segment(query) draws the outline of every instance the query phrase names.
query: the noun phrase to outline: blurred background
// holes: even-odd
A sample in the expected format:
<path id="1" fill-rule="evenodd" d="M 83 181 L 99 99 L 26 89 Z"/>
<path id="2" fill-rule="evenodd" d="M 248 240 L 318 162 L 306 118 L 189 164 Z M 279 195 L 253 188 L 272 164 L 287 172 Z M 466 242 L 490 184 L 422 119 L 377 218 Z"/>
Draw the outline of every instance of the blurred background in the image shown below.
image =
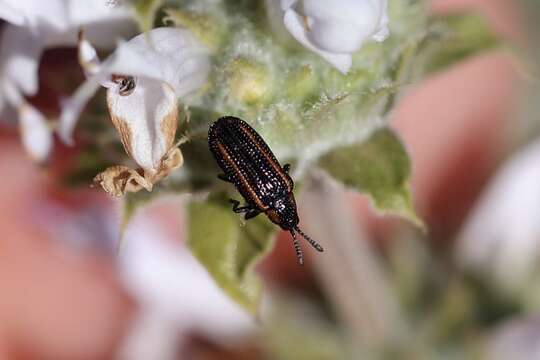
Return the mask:
<path id="1" fill-rule="evenodd" d="M 257 267 L 265 282 L 260 315 L 254 319 L 222 293 L 184 245 L 185 231 L 180 198 L 157 202 L 137 214 L 126 231 L 122 251 L 115 253 L 119 219 L 116 201 L 96 189 L 66 187 L 61 177 L 76 159 L 77 150 L 57 144 L 51 161 L 45 168 L 34 165 L 22 149 L 17 130 L 6 117 L 0 125 L 0 359 L 396 359 L 540 359 L 540 144 L 537 33 L 539 5 L 533 0 L 431 0 L 433 13 L 472 11 L 481 14 L 510 45 L 470 58 L 411 87 L 393 112 L 391 125 L 401 136 L 411 155 L 413 166 L 412 184 L 416 209 L 427 225 L 426 233 L 399 219 L 375 215 L 364 197 L 339 191 L 322 181 L 312 181 L 318 189 L 303 197 L 299 209 L 306 227 L 316 239 L 325 238 L 326 253 L 315 257 L 308 248 L 306 266 L 298 267 L 287 233 L 280 236 L 271 254 Z M 57 73 L 68 71 L 74 84 L 83 80 L 74 49 L 47 49 L 40 65 L 40 91 L 30 102 L 52 113 L 58 110 Z M 332 223 L 331 212 L 341 212 L 340 223 Z"/>

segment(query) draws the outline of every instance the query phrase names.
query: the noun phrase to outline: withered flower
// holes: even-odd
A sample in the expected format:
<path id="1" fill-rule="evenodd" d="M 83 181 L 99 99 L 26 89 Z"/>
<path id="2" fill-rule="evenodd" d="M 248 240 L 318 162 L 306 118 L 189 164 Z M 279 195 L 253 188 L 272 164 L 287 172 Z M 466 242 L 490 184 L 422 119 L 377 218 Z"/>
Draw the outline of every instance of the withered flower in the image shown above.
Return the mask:
<path id="1" fill-rule="evenodd" d="M 95 177 L 94 182 L 100 185 L 111 195 L 120 196 L 128 192 L 135 192 L 144 188 L 151 192 L 153 185 L 181 166 L 183 162 L 182 154 L 178 148 L 173 146 L 178 122 L 178 100 L 197 90 L 206 81 L 209 65 L 207 50 L 193 38 L 187 30 L 171 28 L 157 28 L 146 34 L 140 34 L 128 42 L 119 45 L 115 53 L 102 64 L 93 48 L 81 33 L 79 44 L 79 57 L 81 64 L 89 78 L 72 99 L 66 103 L 61 120 L 60 135 L 67 142 L 71 142 L 71 134 L 80 110 L 100 85 L 107 88 L 107 104 L 112 122 L 119 134 L 123 145 L 128 154 L 141 168 L 134 169 L 121 165 L 110 167 Z"/>

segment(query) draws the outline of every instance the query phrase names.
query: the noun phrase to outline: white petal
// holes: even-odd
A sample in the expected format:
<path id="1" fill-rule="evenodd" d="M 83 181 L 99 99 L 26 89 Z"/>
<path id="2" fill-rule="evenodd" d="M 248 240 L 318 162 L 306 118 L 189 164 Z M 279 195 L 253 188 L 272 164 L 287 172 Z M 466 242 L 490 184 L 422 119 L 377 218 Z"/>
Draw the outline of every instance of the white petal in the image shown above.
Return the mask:
<path id="1" fill-rule="evenodd" d="M 378 42 L 382 42 L 383 41 L 389 36 L 390 32 L 388 27 L 389 19 L 388 15 L 385 10 L 385 12 L 380 23 L 379 29 L 372 37 L 372 39 Z"/>
<path id="2" fill-rule="evenodd" d="M 49 0 L 45 1 L 37 0 L 2 0 L 0 6 L 7 6 L 14 10 L 16 10 L 24 20 L 23 22 L 25 26 L 30 27 L 36 30 L 38 29 L 51 28 L 63 29 L 67 28 L 68 17 L 67 14 L 66 0 Z M 21 22 L 16 20 L 14 24 L 21 24 Z"/>
<path id="3" fill-rule="evenodd" d="M 319 48 L 332 53 L 352 53 L 360 49 L 363 44 L 372 34 L 374 26 L 371 24 L 365 27 L 352 23 L 344 23 L 337 21 L 315 20 L 310 24 L 310 31 L 307 32 L 307 36 L 312 43 Z"/>
<path id="4" fill-rule="evenodd" d="M 99 21 L 77 25 L 73 25 L 67 35 L 69 35 L 57 40 L 55 46 L 62 45 L 75 45 L 77 42 L 76 33 L 82 26 L 85 30 L 85 36 L 96 48 L 107 49 L 114 49 L 122 39 L 128 39 L 138 32 L 137 26 L 130 15 L 125 17 L 115 17 L 105 18 Z"/>
<path id="5" fill-rule="evenodd" d="M 0 42 L 0 72 L 27 95 L 34 95 L 38 89 L 38 73 L 39 61 L 43 49 L 39 36 L 34 34 L 27 28 L 11 25 L 7 25 L 2 34 Z"/>
<path id="6" fill-rule="evenodd" d="M 336 68 L 336 69 L 345 74 L 349 71 L 352 64 L 352 56 L 349 54 L 337 54 L 326 51 L 320 49 L 314 44 L 311 41 L 307 36 L 307 32 L 304 27 L 303 20 L 294 10 L 289 9 L 285 12 L 284 21 L 285 26 L 297 41 L 310 50 L 318 54 Z"/>
<path id="7" fill-rule="evenodd" d="M 126 150 L 133 159 L 145 170 L 157 170 L 163 157 L 170 148 L 173 142 L 177 124 L 177 99 L 171 87 L 156 80 L 143 78 L 138 78 L 136 85 L 132 93 L 126 96 L 119 95 L 118 88 L 109 88 L 107 92 L 107 100 L 112 120 L 119 132 Z"/>
<path id="8" fill-rule="evenodd" d="M 375 35 L 377 39 L 383 39 L 383 35 L 388 32 L 385 22 L 387 22 L 386 11 L 386 0 L 337 0 L 332 2 L 316 0 L 304 0 L 303 5 L 303 13 L 310 21 L 310 28 L 308 31 L 308 36 L 313 44 L 321 49 L 332 52 L 343 53 L 351 53 L 360 49 L 364 42 Z"/>
<path id="9" fill-rule="evenodd" d="M 6 104 L 6 100 L 2 93 L 1 95 L 0 93 L 0 118 L 2 118 L 4 114 L 3 113 Z"/>
<path id="10" fill-rule="evenodd" d="M 284 12 L 285 11 L 293 7 L 298 1 L 299 0 L 268 0 L 271 1 L 280 1 L 281 8 Z"/>
<path id="11" fill-rule="evenodd" d="M 68 4 L 68 15 L 71 27 L 86 25 L 93 23 L 97 23 L 105 21 L 112 21 L 116 19 L 122 19 L 131 17 L 132 13 L 128 7 L 119 5 L 115 6 L 111 6 L 104 0 L 95 0 L 91 1 L 85 0 L 71 0 Z"/>
<path id="12" fill-rule="evenodd" d="M 494 329 L 490 329 L 486 344 L 485 359 L 494 360 L 505 360 L 509 359 L 516 360 L 531 360 L 540 358 L 540 317 L 537 310 L 530 313 L 521 314 L 517 314 L 504 321 L 499 325 L 500 321 Z M 529 297 L 534 298 L 534 296 Z"/>
<path id="13" fill-rule="evenodd" d="M 133 220 L 126 232 L 125 243 L 120 259 L 121 273 L 128 288 L 141 304 L 144 309 L 151 309 L 163 315 L 163 320 L 176 325 L 177 329 L 185 331 L 196 331 L 217 341 L 222 341 L 254 331 L 255 321 L 225 294 L 210 277 L 208 273 L 185 246 L 180 245 L 164 233 L 162 226 L 151 220 L 143 213 Z M 143 359 L 163 359 L 155 356 L 137 357 Z"/>
<path id="14" fill-rule="evenodd" d="M 24 147 L 28 153 L 35 161 L 42 162 L 47 159 L 52 149 L 53 144 L 52 133 L 43 115 L 37 110 L 29 104 L 24 104 L 19 111 L 19 118 L 22 141 Z"/>
<path id="15" fill-rule="evenodd" d="M 307 16 L 322 19 L 333 19 L 335 20 L 340 19 L 350 21 L 354 20 L 358 15 L 362 16 L 362 14 L 358 14 L 361 10 L 372 12 L 371 7 L 375 5 L 379 0 L 336 0 L 332 1 L 316 0 L 302 0 L 302 13 Z"/>
<path id="16" fill-rule="evenodd" d="M 57 131 L 60 138 L 66 145 L 73 145 L 73 131 L 80 115 L 84 108 L 97 91 L 101 86 L 101 83 L 105 78 L 101 72 L 88 79 L 80 86 L 72 96 L 66 99 L 62 100 L 61 107 L 61 112 Z"/>
<path id="17" fill-rule="evenodd" d="M 13 6 L 9 1 L 0 0 L 0 18 L 12 24 L 17 25 L 23 25 L 25 21 L 24 14 L 18 8 Z"/>
<path id="18" fill-rule="evenodd" d="M 119 47 L 114 55 L 115 59 L 108 70 L 114 73 L 147 77 L 163 81 L 172 86 L 178 97 L 183 96 L 196 90 L 205 83 L 209 70 L 209 54 L 207 49 L 195 39 L 189 30 L 164 27 L 154 29 L 148 33 L 139 35 Z"/>
<path id="19" fill-rule="evenodd" d="M 66 27 L 58 29 L 54 28 L 49 30 L 44 38 L 47 46 L 60 46 L 73 45 L 77 43 L 77 33 L 80 28 L 84 28 L 86 37 L 96 46 L 107 48 L 114 47 L 119 39 L 133 34 L 135 30 L 135 24 L 129 8 L 121 6 L 113 7 L 107 6 L 106 1 L 70 0 L 65 6 L 67 21 Z"/>
<path id="20" fill-rule="evenodd" d="M 61 139 L 69 145 L 72 141 L 72 133 L 77 120 L 83 108 L 99 87 L 99 84 L 107 81 L 111 74 L 129 75 L 139 78 L 155 79 L 168 84 L 174 89 L 176 98 L 182 97 L 198 89 L 206 81 L 209 70 L 209 57 L 207 49 L 198 42 L 187 30 L 172 28 L 157 28 L 146 34 L 140 34 L 128 42 L 120 44 L 115 52 L 103 62 L 100 72 L 86 81 L 76 92 L 74 96 L 66 102 L 61 114 L 59 132 Z"/>
<path id="21" fill-rule="evenodd" d="M 135 27 L 126 25 L 134 23 L 130 9 L 124 6 L 109 7 L 105 1 L 71 0 L 19 0 L 0 0 L 0 7 L 10 8 L 9 14 L 17 14 L 5 20 L 10 21 L 12 17 L 15 25 L 23 25 L 43 39 L 43 44 L 48 47 L 52 46 L 73 45 L 77 42 L 77 30 L 83 26 L 87 29 L 87 35 L 90 40 L 99 46 L 110 46 L 115 44 L 119 35 L 127 35 L 133 33 Z"/>
<path id="22" fill-rule="evenodd" d="M 82 29 L 79 31 L 78 48 L 78 58 L 79 62 L 85 73 L 86 77 L 99 73 L 101 69 L 101 62 L 94 47 L 90 43 L 86 38 L 83 30 Z"/>
<path id="23" fill-rule="evenodd" d="M 303 0 L 302 5 L 302 14 L 312 18 L 345 22 L 349 23 L 364 24 L 379 24 L 383 16 L 386 12 L 387 0 L 336 0 L 332 1 L 316 0 Z"/>
<path id="24" fill-rule="evenodd" d="M 0 89 L 2 92 L 6 101 L 13 107 L 18 109 L 23 105 L 24 99 L 18 88 L 8 79 L 0 79 L 0 83 L 1 87 Z"/>
<path id="25" fill-rule="evenodd" d="M 463 231 L 459 237 L 458 258 L 464 265 L 490 275 L 496 280 L 498 284 L 510 289 L 517 286 L 531 274 L 539 260 L 540 246 L 540 223 L 537 218 L 540 211 L 540 160 L 540 140 L 515 156 L 500 170 L 485 192 L 466 223 Z"/>

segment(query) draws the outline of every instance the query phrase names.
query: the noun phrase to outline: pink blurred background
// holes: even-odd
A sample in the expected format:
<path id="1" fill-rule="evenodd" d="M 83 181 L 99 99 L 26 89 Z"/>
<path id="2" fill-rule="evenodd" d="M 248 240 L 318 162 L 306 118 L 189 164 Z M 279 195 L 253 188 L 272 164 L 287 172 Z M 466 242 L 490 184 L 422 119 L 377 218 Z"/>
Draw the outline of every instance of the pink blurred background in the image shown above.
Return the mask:
<path id="1" fill-rule="evenodd" d="M 141 306 L 122 280 L 113 254 L 109 249 L 118 215 L 113 201 L 99 191 L 91 189 L 68 190 L 56 182 L 72 151 L 57 144 L 51 168 L 38 168 L 25 156 L 16 133 L 5 129 L 0 132 L 0 172 L 2 176 L 0 215 L 0 359 L 108 359 L 117 357 Z M 524 86 L 514 59 L 507 51 L 493 50 L 459 64 L 412 87 L 393 114 L 392 127 L 399 132 L 412 157 L 414 200 L 419 213 L 429 226 L 431 239 L 443 246 L 453 238 L 481 191 L 519 136 L 512 124 Z M 523 43 L 518 10 L 508 0 L 433 0 L 432 5 L 433 12 L 442 13 L 472 9 L 484 15 L 496 31 L 509 39 Z M 268 283 L 312 289 L 316 286 L 309 267 L 299 268 L 287 241 L 278 241 L 275 250 L 259 267 Z M 147 216 L 167 229 L 156 241 L 172 241 L 181 237 L 183 233 L 178 205 L 168 203 L 150 208 Z M 225 353 L 192 335 L 182 351 L 189 359 L 238 358 L 251 358 L 252 350 L 248 347 Z M 375 238 L 383 240 L 393 231 L 396 220 L 374 215 L 363 198 L 354 197 L 359 217 Z M 50 98 L 51 89 L 44 88 L 35 100 L 39 103 L 54 103 Z M 47 54 L 41 76 L 55 68 L 54 55 Z"/>

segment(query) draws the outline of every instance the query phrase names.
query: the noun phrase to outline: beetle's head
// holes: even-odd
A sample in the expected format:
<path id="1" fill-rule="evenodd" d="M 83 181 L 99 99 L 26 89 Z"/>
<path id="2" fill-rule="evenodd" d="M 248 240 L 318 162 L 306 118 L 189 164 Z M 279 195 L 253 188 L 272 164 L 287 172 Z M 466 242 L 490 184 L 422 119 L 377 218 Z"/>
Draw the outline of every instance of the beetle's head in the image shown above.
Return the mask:
<path id="1" fill-rule="evenodd" d="M 280 226 L 284 230 L 291 230 L 298 224 L 299 220 L 297 212 L 296 203 L 294 197 L 292 193 L 285 196 L 279 198 L 275 200 L 272 204 L 270 210 L 266 212 L 271 221 Z"/>

